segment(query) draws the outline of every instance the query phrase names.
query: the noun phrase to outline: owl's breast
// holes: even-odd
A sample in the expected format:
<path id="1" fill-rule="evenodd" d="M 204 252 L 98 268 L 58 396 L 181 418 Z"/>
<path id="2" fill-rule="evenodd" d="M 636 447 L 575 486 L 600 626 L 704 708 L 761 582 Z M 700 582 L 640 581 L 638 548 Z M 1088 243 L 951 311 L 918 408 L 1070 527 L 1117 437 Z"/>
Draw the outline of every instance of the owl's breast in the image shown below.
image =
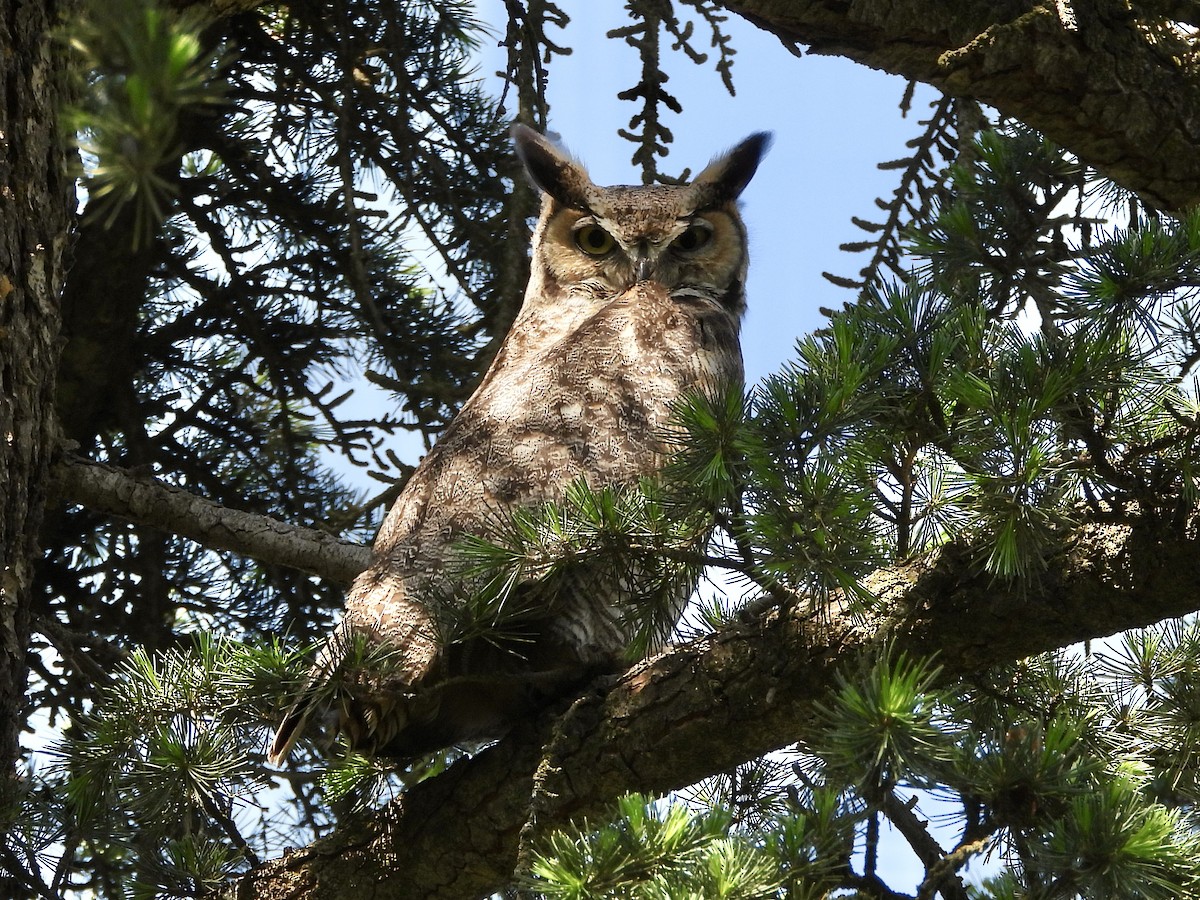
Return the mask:
<path id="1" fill-rule="evenodd" d="M 418 468 L 392 510 L 376 544 L 397 564 L 403 551 L 408 569 L 428 566 L 428 547 L 445 548 L 453 532 L 484 530 L 497 511 L 559 499 L 568 484 L 581 478 L 594 487 L 628 484 L 658 469 L 667 450 L 665 439 L 674 404 L 688 391 L 707 391 L 743 378 L 736 318 L 717 303 L 698 297 L 673 297 L 659 284 L 643 281 L 607 302 L 566 336 L 542 345 L 524 340 L 506 346 L 506 352 Z"/>
<path id="2" fill-rule="evenodd" d="M 543 347 L 528 347 L 520 355 L 512 355 L 469 406 L 488 415 L 491 434 L 510 440 L 513 462 L 522 466 L 544 462 L 558 476 L 557 464 L 577 468 L 567 478 L 584 476 L 596 484 L 629 482 L 656 469 L 672 407 L 684 393 L 742 381 L 742 366 L 736 317 L 718 303 L 694 296 L 674 297 L 658 283 L 642 282 L 608 301 L 569 334 Z"/>

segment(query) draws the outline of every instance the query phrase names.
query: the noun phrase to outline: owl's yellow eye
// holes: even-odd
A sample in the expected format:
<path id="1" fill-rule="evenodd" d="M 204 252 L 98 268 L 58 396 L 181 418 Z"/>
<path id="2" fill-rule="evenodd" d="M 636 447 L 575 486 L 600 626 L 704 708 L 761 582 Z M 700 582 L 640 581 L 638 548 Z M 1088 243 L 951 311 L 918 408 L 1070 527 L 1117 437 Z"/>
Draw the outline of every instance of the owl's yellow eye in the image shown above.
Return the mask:
<path id="1" fill-rule="evenodd" d="M 604 229 L 594 224 L 588 224 L 578 229 L 573 236 L 577 246 L 586 253 L 593 256 L 602 256 L 608 254 L 615 247 L 615 241 Z"/>
<path id="2" fill-rule="evenodd" d="M 671 244 L 675 249 L 685 252 L 692 252 L 704 246 L 712 239 L 712 228 L 707 223 L 699 222 L 694 222 Z"/>

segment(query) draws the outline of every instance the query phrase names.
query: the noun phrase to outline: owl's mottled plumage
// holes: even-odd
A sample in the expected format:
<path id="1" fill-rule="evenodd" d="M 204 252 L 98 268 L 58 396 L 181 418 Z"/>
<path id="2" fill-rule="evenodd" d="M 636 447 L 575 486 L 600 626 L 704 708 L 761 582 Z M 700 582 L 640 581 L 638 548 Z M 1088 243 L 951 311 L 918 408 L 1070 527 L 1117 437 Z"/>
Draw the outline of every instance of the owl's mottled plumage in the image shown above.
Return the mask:
<path id="1" fill-rule="evenodd" d="M 465 533 L 487 534 L 500 512 L 560 499 L 568 485 L 581 478 L 592 488 L 631 484 L 661 467 L 664 450 L 660 437 L 674 402 L 689 391 L 742 381 L 738 335 L 747 263 L 746 233 L 735 204 L 766 150 L 768 136 L 758 133 L 717 159 L 686 186 L 594 186 L 584 169 L 539 133 L 515 125 L 515 147 L 544 200 L 532 247 L 531 276 L 521 311 L 483 381 L 404 487 L 376 538 L 373 564 L 356 581 L 347 599 L 345 615 L 314 666 L 309 694 L 287 713 L 270 749 L 273 763 L 283 760 L 307 717 L 315 686 L 330 679 L 357 635 L 391 653 L 387 674 L 342 678 L 337 701 L 341 727 L 356 750 L 407 758 L 457 743 L 498 737 L 530 705 L 584 676 L 616 664 L 630 639 L 617 608 L 621 587 L 616 581 L 573 583 L 557 596 L 545 619 L 531 622 L 533 638 L 520 656 L 495 650 L 485 640 L 472 647 L 441 647 L 429 601 L 446 602 L 457 544 Z"/>

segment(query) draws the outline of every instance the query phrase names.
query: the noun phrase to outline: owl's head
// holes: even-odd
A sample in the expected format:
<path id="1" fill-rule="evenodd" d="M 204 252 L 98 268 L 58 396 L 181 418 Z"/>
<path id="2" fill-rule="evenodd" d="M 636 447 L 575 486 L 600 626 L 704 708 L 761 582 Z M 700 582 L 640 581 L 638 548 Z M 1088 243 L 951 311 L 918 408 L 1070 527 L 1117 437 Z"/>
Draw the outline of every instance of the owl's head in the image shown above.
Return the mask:
<path id="1" fill-rule="evenodd" d="M 640 281 L 657 281 L 674 294 L 691 294 L 713 299 L 737 316 L 744 310 L 744 283 L 748 261 L 746 232 L 737 207 L 737 199 L 749 182 L 769 144 L 770 134 L 756 133 L 710 163 L 690 183 L 678 185 L 626 186 L 595 186 L 584 167 L 543 135 L 517 124 L 512 131 L 516 149 L 532 181 L 543 193 L 542 211 L 534 242 L 531 285 L 542 295 L 563 293 L 597 299 L 618 295 Z"/>

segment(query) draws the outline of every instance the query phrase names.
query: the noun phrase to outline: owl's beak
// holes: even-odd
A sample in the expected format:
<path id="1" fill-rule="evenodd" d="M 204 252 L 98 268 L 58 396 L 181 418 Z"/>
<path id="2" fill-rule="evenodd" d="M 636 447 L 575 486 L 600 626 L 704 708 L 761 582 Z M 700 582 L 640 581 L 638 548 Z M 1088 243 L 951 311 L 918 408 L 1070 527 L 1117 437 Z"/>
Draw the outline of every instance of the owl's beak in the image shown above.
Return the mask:
<path id="1" fill-rule="evenodd" d="M 634 270 L 636 281 L 640 282 L 652 280 L 654 272 L 654 260 L 643 252 L 634 261 Z"/>

